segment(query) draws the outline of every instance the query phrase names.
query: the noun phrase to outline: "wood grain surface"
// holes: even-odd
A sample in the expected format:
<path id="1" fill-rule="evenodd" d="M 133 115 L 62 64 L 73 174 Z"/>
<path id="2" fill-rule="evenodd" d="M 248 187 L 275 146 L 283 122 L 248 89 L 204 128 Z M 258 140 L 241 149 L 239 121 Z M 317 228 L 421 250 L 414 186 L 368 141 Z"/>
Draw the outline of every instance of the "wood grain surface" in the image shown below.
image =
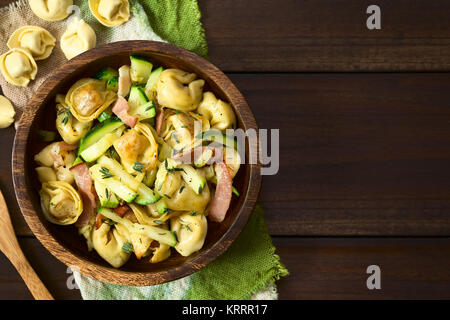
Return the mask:
<path id="1" fill-rule="evenodd" d="M 226 72 L 248 100 L 261 128 L 281 128 L 281 169 L 278 176 L 264 177 L 260 199 L 266 211 L 267 222 L 279 255 L 292 274 L 277 283 L 281 299 L 327 299 L 450 298 L 450 193 L 449 144 L 450 112 L 448 94 L 450 86 L 448 73 L 356 73 L 363 71 L 450 71 L 450 2 L 443 0 L 394 1 L 382 0 L 376 2 L 382 9 L 382 30 L 368 31 L 365 26 L 367 1 L 351 0 L 213 1 L 199 0 L 212 62 Z M 3 150 L 0 154 L 0 187 L 5 194 L 16 231 L 21 235 L 19 241 L 29 261 L 57 300 L 80 298 L 79 290 L 68 290 L 66 267 L 51 256 L 30 233 L 17 207 L 11 182 L 10 151 L 15 130 L 1 130 Z M 5 257 L 0 256 L 0 298 L 31 299 L 27 289 Z M 379 264 L 382 271 L 382 291 L 367 290 L 365 268 L 371 264 Z M 303 71 L 341 71 L 354 73 L 299 73 Z M 12 1 L 0 0 L 0 6 Z"/>

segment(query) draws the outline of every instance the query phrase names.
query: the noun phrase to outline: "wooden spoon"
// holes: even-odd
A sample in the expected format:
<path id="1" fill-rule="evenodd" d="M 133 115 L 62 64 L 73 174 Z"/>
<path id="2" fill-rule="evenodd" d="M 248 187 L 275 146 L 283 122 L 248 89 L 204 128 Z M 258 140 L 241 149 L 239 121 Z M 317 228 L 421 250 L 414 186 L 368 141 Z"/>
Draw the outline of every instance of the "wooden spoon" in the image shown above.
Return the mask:
<path id="1" fill-rule="evenodd" d="M 11 221 L 8 209 L 1 191 L 0 192 L 0 249 L 16 268 L 33 296 L 37 300 L 54 300 L 54 299 L 30 265 L 23 253 L 17 240 Z"/>

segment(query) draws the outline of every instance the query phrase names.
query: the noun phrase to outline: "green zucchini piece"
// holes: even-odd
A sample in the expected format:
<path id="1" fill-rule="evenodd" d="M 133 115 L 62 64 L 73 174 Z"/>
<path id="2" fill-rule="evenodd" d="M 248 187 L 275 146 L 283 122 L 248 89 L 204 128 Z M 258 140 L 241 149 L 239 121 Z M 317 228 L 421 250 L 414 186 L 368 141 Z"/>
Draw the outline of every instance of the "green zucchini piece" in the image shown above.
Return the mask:
<path id="1" fill-rule="evenodd" d="M 81 139 L 79 147 L 77 153 L 77 157 L 86 149 L 101 139 L 105 135 L 114 131 L 124 124 L 120 119 L 114 117 L 104 121 L 95 126 Z"/>
<path id="2" fill-rule="evenodd" d="M 109 119 L 112 118 L 112 113 L 111 109 L 106 109 L 108 110 L 103 111 L 97 119 L 100 122 L 104 122 L 104 121 Z"/>
<path id="3" fill-rule="evenodd" d="M 136 116 L 141 120 L 155 117 L 156 113 L 156 109 L 154 105 L 153 101 L 149 101 L 142 87 L 140 86 L 132 86 L 129 94 L 128 103 L 130 107 L 129 114 Z"/>
<path id="4" fill-rule="evenodd" d="M 94 75 L 94 78 L 100 80 L 104 80 L 107 82 L 113 77 L 117 77 L 118 75 L 118 71 L 114 69 L 109 67 L 105 67 L 99 71 Z"/>
<path id="5" fill-rule="evenodd" d="M 136 203 L 142 205 L 147 205 L 152 204 L 156 202 L 162 198 L 162 197 L 147 186 L 145 184 L 141 183 L 137 191 L 138 195 L 136 199 L 135 200 Z"/>
<path id="6" fill-rule="evenodd" d="M 168 212 L 168 208 L 166 203 L 163 197 L 155 204 L 157 212 L 161 215 L 167 212 Z"/>
<path id="7" fill-rule="evenodd" d="M 140 84 L 148 83 L 147 82 L 151 74 L 153 66 L 153 64 L 146 59 L 142 57 L 131 55 L 130 58 L 131 64 L 130 69 L 130 73 L 132 82 Z"/>
<path id="8" fill-rule="evenodd" d="M 122 134 L 124 129 L 120 127 L 113 132 L 106 134 L 102 138 L 92 145 L 84 150 L 80 155 L 86 162 L 92 162 L 96 160 L 106 153 L 116 140 L 118 140 Z"/>
<path id="9" fill-rule="evenodd" d="M 192 166 L 184 164 L 182 164 L 178 167 L 182 169 L 181 173 L 182 177 L 186 183 L 196 194 L 200 194 L 203 190 L 206 184 L 206 179 L 195 170 Z"/>
<path id="10" fill-rule="evenodd" d="M 151 99 L 153 99 L 155 95 L 156 89 L 156 84 L 163 70 L 163 67 L 160 67 L 152 71 L 149 77 L 145 87 L 145 94 L 146 92 L 148 98 Z"/>
<path id="11" fill-rule="evenodd" d="M 220 143 L 228 147 L 233 148 L 236 150 L 239 150 L 237 141 L 232 137 L 228 136 L 224 134 L 220 131 L 218 130 L 213 129 L 206 131 L 199 134 L 195 137 L 197 139 L 201 139 L 205 141 L 209 141 L 216 142 Z"/>
<path id="12" fill-rule="evenodd" d="M 113 76 L 107 81 L 106 88 L 109 90 L 116 92 L 118 91 L 118 76 Z"/>
<path id="13" fill-rule="evenodd" d="M 135 191 L 136 193 L 140 186 L 141 182 L 140 182 L 127 172 L 125 171 L 119 162 L 113 159 L 109 158 L 105 156 L 103 156 L 98 159 L 97 163 L 100 165 L 105 167 L 124 184 L 134 191 Z"/>
<path id="14" fill-rule="evenodd" d="M 118 207 L 119 203 L 119 202 L 115 194 L 103 183 L 98 180 L 94 180 L 94 185 L 95 189 L 100 201 L 100 205 L 103 207 L 114 208 Z"/>
<path id="15" fill-rule="evenodd" d="M 133 202 L 136 197 L 137 197 L 137 193 L 131 189 L 125 184 L 117 178 L 108 168 L 98 164 L 96 164 L 89 169 L 91 175 L 95 181 L 99 181 L 105 185 L 109 189 L 120 198 L 129 203 Z M 105 174 L 110 173 L 112 174 Z"/>
<path id="16" fill-rule="evenodd" d="M 143 180 L 143 183 L 149 187 L 153 187 L 156 178 L 157 168 L 155 168 L 150 171 L 147 171 Z"/>
<path id="17" fill-rule="evenodd" d="M 121 224 L 126 227 L 130 234 L 136 233 L 145 235 L 152 239 L 157 241 L 174 247 L 177 243 L 177 239 L 174 232 L 158 227 L 134 223 L 127 219 L 122 218 L 111 210 L 107 208 L 100 208 L 97 212 L 101 214 L 106 218 L 110 219 L 115 222 Z"/>
<path id="18" fill-rule="evenodd" d="M 206 148 L 198 158 L 194 160 L 194 163 L 195 167 L 199 168 L 204 167 L 211 158 L 213 155 L 213 150 L 209 148 Z"/>
<path id="19" fill-rule="evenodd" d="M 82 158 L 79 156 L 74 160 L 73 164 L 72 162 L 72 167 L 77 165 L 83 162 L 84 162 Z"/>

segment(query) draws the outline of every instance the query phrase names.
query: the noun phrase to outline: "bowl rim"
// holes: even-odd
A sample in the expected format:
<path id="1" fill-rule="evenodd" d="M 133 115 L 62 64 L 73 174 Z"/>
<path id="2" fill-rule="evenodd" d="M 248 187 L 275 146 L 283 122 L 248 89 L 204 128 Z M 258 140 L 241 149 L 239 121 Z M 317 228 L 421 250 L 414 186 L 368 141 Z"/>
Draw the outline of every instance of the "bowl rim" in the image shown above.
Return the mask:
<path id="1" fill-rule="evenodd" d="M 57 241 L 41 222 L 27 193 L 27 185 L 25 177 L 25 151 L 27 147 L 30 130 L 36 115 L 48 95 L 58 84 L 80 66 L 110 56 L 135 52 L 169 55 L 205 71 L 209 79 L 223 91 L 233 106 L 242 115 L 243 129 L 258 129 L 254 116 L 244 97 L 227 76 L 210 62 L 190 51 L 167 43 L 142 40 L 133 40 L 116 42 L 96 47 L 68 61 L 47 77 L 53 81 L 45 81 L 34 94 L 23 113 L 17 128 L 12 153 L 12 173 L 16 197 L 20 210 L 32 232 L 46 249 L 55 257 L 69 267 L 77 267 L 82 274 L 103 281 L 123 285 L 139 286 L 160 284 L 187 276 L 201 269 L 210 263 L 227 250 L 243 229 L 247 223 L 256 203 L 261 185 L 260 164 L 248 164 L 250 173 L 247 190 L 241 195 L 244 199 L 235 219 L 219 240 L 203 253 L 177 267 L 161 271 L 127 271 L 99 265 L 77 256 Z"/>

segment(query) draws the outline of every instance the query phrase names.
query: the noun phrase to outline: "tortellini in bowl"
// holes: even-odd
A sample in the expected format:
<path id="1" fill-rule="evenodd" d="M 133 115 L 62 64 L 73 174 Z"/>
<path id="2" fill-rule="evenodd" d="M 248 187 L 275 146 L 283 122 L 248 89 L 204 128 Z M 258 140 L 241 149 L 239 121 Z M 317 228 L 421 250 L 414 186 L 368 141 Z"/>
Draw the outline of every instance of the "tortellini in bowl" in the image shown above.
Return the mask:
<path id="1" fill-rule="evenodd" d="M 83 203 L 78 193 L 72 185 L 64 181 L 49 181 L 42 184 L 42 188 L 40 192 L 42 210 L 46 218 L 52 223 L 60 225 L 67 225 L 75 223 L 83 210 Z"/>

